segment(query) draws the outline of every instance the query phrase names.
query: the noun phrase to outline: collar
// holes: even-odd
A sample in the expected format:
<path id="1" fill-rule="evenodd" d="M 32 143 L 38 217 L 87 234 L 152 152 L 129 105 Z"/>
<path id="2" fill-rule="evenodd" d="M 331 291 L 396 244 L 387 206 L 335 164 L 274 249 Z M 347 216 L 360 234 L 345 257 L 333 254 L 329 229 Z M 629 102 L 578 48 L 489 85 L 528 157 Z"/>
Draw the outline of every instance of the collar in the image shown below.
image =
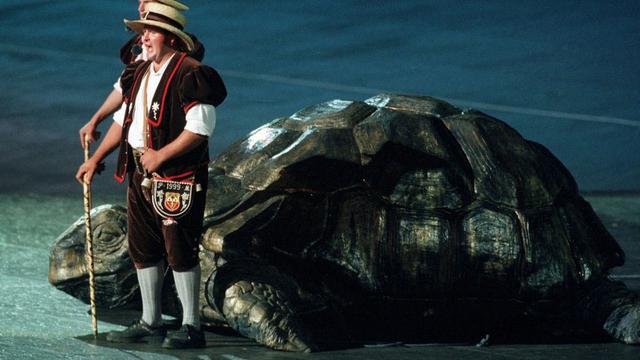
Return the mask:
<path id="1" fill-rule="evenodd" d="M 175 55 L 175 51 L 168 59 L 166 59 L 164 63 L 158 71 L 155 71 L 154 63 L 152 62 L 150 65 L 150 75 L 155 77 L 156 76 L 161 76 L 164 72 Z"/>

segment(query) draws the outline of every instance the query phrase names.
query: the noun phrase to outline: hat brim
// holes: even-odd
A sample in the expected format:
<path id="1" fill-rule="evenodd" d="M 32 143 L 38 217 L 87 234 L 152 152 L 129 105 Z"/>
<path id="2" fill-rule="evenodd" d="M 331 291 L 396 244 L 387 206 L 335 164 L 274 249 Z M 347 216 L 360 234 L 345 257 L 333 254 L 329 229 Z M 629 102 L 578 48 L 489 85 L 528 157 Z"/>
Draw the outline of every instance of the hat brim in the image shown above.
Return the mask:
<path id="1" fill-rule="evenodd" d="M 139 34 L 142 34 L 145 26 L 152 26 L 160 28 L 166 30 L 179 37 L 186 46 L 189 53 L 194 49 L 194 44 L 190 36 L 185 33 L 179 29 L 173 26 L 159 21 L 151 20 L 132 20 L 124 19 L 124 22 L 127 27 Z"/>

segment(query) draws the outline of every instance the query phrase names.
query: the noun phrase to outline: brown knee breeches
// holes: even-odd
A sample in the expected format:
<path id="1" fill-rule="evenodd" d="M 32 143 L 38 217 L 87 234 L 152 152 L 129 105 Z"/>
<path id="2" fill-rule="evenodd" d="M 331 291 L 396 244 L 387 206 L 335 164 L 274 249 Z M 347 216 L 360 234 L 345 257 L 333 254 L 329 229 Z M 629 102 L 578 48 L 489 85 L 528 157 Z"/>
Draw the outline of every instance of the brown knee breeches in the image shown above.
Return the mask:
<path id="1" fill-rule="evenodd" d="M 172 269 L 179 272 L 187 270 L 198 264 L 199 243 L 201 235 L 207 188 L 207 173 L 206 168 L 196 176 L 196 183 L 200 183 L 203 191 L 193 192 L 193 203 L 191 209 L 175 223 L 167 226 L 163 224 L 163 218 L 156 213 L 152 204 L 145 199 L 141 189 L 142 175 L 136 171 L 129 173 L 129 180 L 127 201 L 128 209 L 128 238 L 129 254 L 136 268 L 140 269 L 154 265 L 166 256 L 168 262 Z"/>

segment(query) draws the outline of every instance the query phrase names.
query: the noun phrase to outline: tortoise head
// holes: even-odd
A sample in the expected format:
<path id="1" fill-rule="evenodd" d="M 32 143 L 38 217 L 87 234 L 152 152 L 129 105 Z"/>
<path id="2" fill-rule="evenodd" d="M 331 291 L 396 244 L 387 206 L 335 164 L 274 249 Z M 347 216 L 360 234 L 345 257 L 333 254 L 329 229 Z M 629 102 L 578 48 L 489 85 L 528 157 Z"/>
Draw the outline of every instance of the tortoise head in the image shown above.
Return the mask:
<path id="1" fill-rule="evenodd" d="M 93 234 L 94 271 L 96 282 L 97 306 L 110 308 L 121 307 L 133 302 L 137 291 L 137 282 L 135 270 L 128 255 L 126 237 L 127 217 L 125 208 L 115 205 L 104 205 L 92 210 L 91 215 Z M 85 228 L 84 219 L 80 218 L 58 237 L 50 249 L 48 281 L 57 288 L 88 303 L 88 270 L 89 266 L 86 251 Z"/>

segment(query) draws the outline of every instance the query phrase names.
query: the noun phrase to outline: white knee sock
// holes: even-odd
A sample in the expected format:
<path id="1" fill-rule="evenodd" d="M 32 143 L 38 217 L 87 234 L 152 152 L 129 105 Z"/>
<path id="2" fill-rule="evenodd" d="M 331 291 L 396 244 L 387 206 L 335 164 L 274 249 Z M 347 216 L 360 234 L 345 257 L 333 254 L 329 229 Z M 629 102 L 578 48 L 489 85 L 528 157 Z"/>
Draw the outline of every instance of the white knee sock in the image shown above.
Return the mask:
<path id="1" fill-rule="evenodd" d="M 137 270 L 137 276 L 140 287 L 143 309 L 142 320 L 149 325 L 153 327 L 161 325 L 161 296 L 164 273 L 164 262 L 162 261 L 153 266 Z"/>
<path id="2" fill-rule="evenodd" d="M 185 272 L 179 272 L 173 271 L 174 278 L 177 292 L 180 299 L 183 311 L 182 325 L 188 324 L 198 328 L 200 327 L 199 306 L 199 296 L 201 272 L 200 264 L 199 264 Z"/>

